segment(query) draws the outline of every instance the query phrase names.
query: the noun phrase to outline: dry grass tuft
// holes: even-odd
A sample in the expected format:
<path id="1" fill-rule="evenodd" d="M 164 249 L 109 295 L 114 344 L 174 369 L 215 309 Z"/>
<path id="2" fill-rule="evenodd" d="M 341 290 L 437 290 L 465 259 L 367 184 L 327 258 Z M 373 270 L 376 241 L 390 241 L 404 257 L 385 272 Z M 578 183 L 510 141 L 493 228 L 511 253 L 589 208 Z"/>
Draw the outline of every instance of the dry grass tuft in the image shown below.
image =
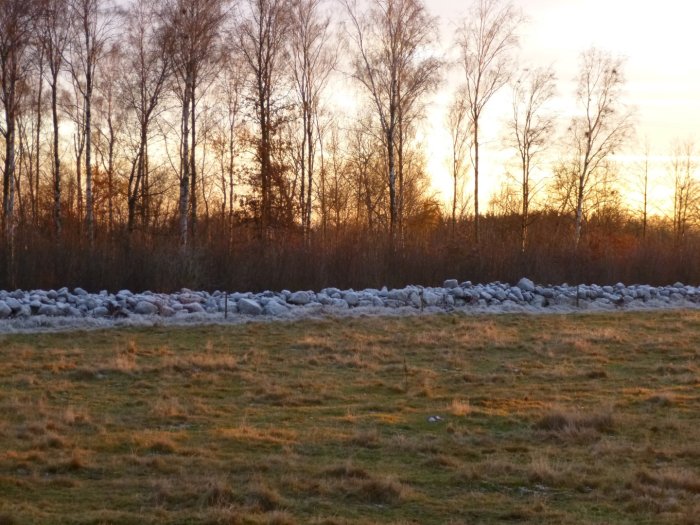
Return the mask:
<path id="1" fill-rule="evenodd" d="M 355 488 L 354 493 L 359 499 L 365 502 L 375 504 L 394 504 L 404 499 L 410 491 L 401 482 L 389 477 L 377 479 L 360 480 Z"/>
<path id="2" fill-rule="evenodd" d="M 283 500 L 280 494 L 274 489 L 260 482 L 249 489 L 245 497 L 245 503 L 254 509 L 265 512 L 269 512 L 279 510 L 283 505 Z"/>
<path id="3" fill-rule="evenodd" d="M 188 411 L 185 409 L 177 398 L 169 397 L 158 399 L 154 402 L 151 412 L 154 416 L 165 418 L 175 418 L 183 420 L 187 419 L 188 415 Z"/>
<path id="4" fill-rule="evenodd" d="M 450 412 L 453 416 L 459 417 L 463 417 L 468 415 L 472 412 L 471 406 L 469 400 L 453 399 L 449 408 Z"/>
<path id="5" fill-rule="evenodd" d="M 649 396 L 646 401 L 651 404 L 661 407 L 669 407 L 675 405 L 677 401 L 676 396 L 672 393 L 662 392 Z"/>
<path id="6" fill-rule="evenodd" d="M 271 512 L 266 515 L 266 521 L 267 525 L 295 525 L 297 522 L 289 512 L 285 511 L 276 510 L 276 511 Z"/>
<path id="7" fill-rule="evenodd" d="M 353 445 L 370 449 L 380 448 L 380 436 L 378 432 L 375 428 L 370 429 L 361 429 L 355 432 L 350 439 L 349 442 Z"/>
<path id="8" fill-rule="evenodd" d="M 19 523 L 12 515 L 4 513 L 0 513 L 0 525 L 16 525 Z"/>
<path id="9" fill-rule="evenodd" d="M 365 469 L 354 467 L 351 463 L 347 463 L 341 466 L 332 467 L 327 469 L 323 472 L 327 477 L 342 478 L 370 479 L 370 474 Z"/>
<path id="10" fill-rule="evenodd" d="M 636 475 L 636 480 L 643 484 L 651 485 L 667 489 L 681 490 L 695 494 L 700 494 L 700 476 L 696 471 L 692 471 L 688 469 L 679 470 L 675 469 L 666 469 L 656 472 L 651 472 L 647 470 L 641 470 Z"/>
<path id="11" fill-rule="evenodd" d="M 228 481 L 220 479 L 208 480 L 208 482 L 202 496 L 202 503 L 207 506 L 214 507 L 226 507 L 239 502 L 240 499 L 231 487 Z"/>
<path id="12" fill-rule="evenodd" d="M 591 430 L 600 433 L 611 433 L 614 428 L 614 419 L 611 411 L 604 411 L 600 413 L 583 413 L 576 411 L 567 411 L 563 409 L 556 409 L 545 415 L 534 424 L 535 429 L 557 434 L 576 434 Z"/>

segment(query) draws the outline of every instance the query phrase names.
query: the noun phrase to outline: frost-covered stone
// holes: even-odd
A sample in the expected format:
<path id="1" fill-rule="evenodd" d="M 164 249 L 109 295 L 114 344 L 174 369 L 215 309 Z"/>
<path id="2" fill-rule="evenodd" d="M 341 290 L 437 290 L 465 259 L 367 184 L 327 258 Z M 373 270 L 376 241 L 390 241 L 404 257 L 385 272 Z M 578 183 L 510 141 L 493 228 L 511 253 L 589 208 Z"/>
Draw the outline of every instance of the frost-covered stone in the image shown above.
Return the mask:
<path id="1" fill-rule="evenodd" d="M 20 311 L 22 307 L 22 303 L 14 297 L 10 296 L 5 301 L 6 305 L 11 309 L 13 313 L 16 313 Z"/>
<path id="2" fill-rule="evenodd" d="M 342 298 L 350 307 L 354 307 L 358 305 L 360 300 L 359 296 L 356 292 L 352 291 L 348 291 L 348 292 L 343 293 Z"/>
<path id="3" fill-rule="evenodd" d="M 443 288 L 448 289 L 453 289 L 458 287 L 459 285 L 457 279 L 446 279 L 443 284 Z"/>
<path id="4" fill-rule="evenodd" d="M 310 303 L 312 299 L 311 294 L 305 291 L 298 291 L 293 293 L 289 296 L 287 300 L 290 304 L 302 306 Z"/>
<path id="5" fill-rule="evenodd" d="M 423 293 L 423 304 L 426 306 L 436 306 L 440 300 L 441 296 L 429 290 L 425 290 Z"/>
<path id="6" fill-rule="evenodd" d="M 535 284 L 529 279 L 524 277 L 519 280 L 520 281 L 516 284 L 517 288 L 523 291 L 530 292 L 534 292 L 535 290 Z"/>
<path id="7" fill-rule="evenodd" d="M 204 307 L 201 304 L 197 302 L 190 302 L 192 303 L 183 304 L 183 308 L 189 313 L 204 313 L 205 311 Z"/>
<path id="8" fill-rule="evenodd" d="M 51 317 L 55 317 L 61 315 L 61 311 L 58 307 L 54 305 L 42 304 L 38 311 L 38 315 L 43 315 Z"/>
<path id="9" fill-rule="evenodd" d="M 387 295 L 388 299 L 402 303 L 407 303 L 409 295 L 407 291 L 403 289 L 394 289 L 389 291 Z"/>
<path id="10" fill-rule="evenodd" d="M 150 302 L 146 301 L 139 301 L 134 309 L 134 313 L 142 315 L 154 315 L 159 312 L 158 306 Z"/>
<path id="11" fill-rule="evenodd" d="M 264 314 L 274 316 L 279 316 L 286 315 L 289 311 L 289 307 L 275 300 L 272 300 L 267 303 L 264 308 L 263 311 Z"/>
<path id="12" fill-rule="evenodd" d="M 245 315 L 252 315 L 256 316 L 262 314 L 263 310 L 262 306 L 258 302 L 254 300 L 245 298 L 241 298 L 237 303 L 239 312 Z"/>
<path id="13" fill-rule="evenodd" d="M 0 319 L 3 319 L 8 317 L 12 314 L 13 310 L 9 307 L 5 301 L 0 301 Z"/>
<path id="14" fill-rule="evenodd" d="M 28 318 L 38 315 L 61 319 L 54 322 L 58 327 L 87 318 L 86 323 L 106 323 L 99 318 L 114 320 L 128 318 L 132 315 L 180 319 L 184 322 L 191 322 L 190 314 L 218 316 L 222 320 L 227 306 L 227 320 L 239 315 L 267 315 L 273 317 L 298 317 L 356 309 L 361 314 L 393 310 L 429 308 L 429 311 L 459 309 L 494 312 L 540 311 L 551 309 L 556 311 L 595 310 L 611 310 L 622 308 L 700 307 L 700 288 L 680 283 L 661 287 L 617 284 L 601 286 L 595 284 L 538 286 L 524 277 L 514 286 L 507 283 L 472 284 L 468 281 L 456 285 L 456 279 L 446 279 L 441 287 L 407 286 L 401 289 L 369 288 L 359 291 L 328 288 L 321 291 L 277 292 L 268 290 L 260 293 L 230 293 L 183 290 L 172 295 L 147 291 L 135 294 L 128 290 L 120 290 L 115 295 L 103 290 L 99 294 L 89 293 L 79 287 L 70 292 L 66 286 L 57 290 L 0 291 L 0 328 L 24 322 Z M 147 319 L 135 318 L 128 323 L 150 322 Z M 40 320 L 40 325 L 50 325 L 52 320 Z"/>
<path id="15" fill-rule="evenodd" d="M 168 306 L 165 305 L 160 307 L 159 312 L 161 316 L 166 317 L 171 317 L 175 315 L 176 313 L 174 309 Z"/>

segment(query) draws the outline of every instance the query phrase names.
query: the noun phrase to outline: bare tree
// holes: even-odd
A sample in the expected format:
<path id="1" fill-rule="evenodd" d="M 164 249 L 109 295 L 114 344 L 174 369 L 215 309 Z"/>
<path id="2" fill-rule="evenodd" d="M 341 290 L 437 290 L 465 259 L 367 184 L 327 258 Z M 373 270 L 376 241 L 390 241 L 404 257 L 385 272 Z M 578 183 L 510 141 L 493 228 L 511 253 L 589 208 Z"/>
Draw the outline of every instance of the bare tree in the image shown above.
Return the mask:
<path id="1" fill-rule="evenodd" d="M 107 177 L 106 184 L 107 219 L 108 231 L 111 236 L 114 230 L 115 202 L 115 162 L 117 138 L 124 121 L 124 108 L 120 102 L 118 94 L 120 78 L 123 72 L 122 63 L 124 59 L 124 53 L 119 45 L 112 45 L 106 54 L 101 64 L 101 74 L 96 85 L 96 90 L 99 95 L 96 100 L 97 116 L 104 120 L 104 126 L 99 123 L 95 126 L 99 134 L 95 146 L 102 160 L 102 164 Z"/>
<path id="2" fill-rule="evenodd" d="M 257 139 L 256 156 L 260 165 L 259 178 L 259 189 L 261 194 L 260 218 L 262 231 L 265 236 L 272 221 L 273 196 L 272 191 L 275 176 L 273 162 L 274 135 L 279 125 L 281 77 L 285 72 L 284 52 L 290 19 L 286 0 L 248 0 L 247 8 L 238 30 L 238 47 L 251 74 L 248 88 L 254 108 L 254 118 L 259 130 Z"/>
<path id="3" fill-rule="evenodd" d="M 464 90 L 469 109 L 472 138 L 474 178 L 474 229 L 476 243 L 480 238 L 479 185 L 480 169 L 480 125 L 484 109 L 495 93 L 508 83 L 512 75 L 511 52 L 518 42 L 516 32 L 523 21 L 523 15 L 507 0 L 475 0 L 471 11 L 458 31 L 457 38 L 465 80 Z"/>
<path id="4" fill-rule="evenodd" d="M 128 209 L 127 228 L 129 233 L 134 232 L 137 206 L 141 204 L 142 208 L 147 209 L 148 181 L 148 155 L 149 133 L 152 121 L 159 113 L 167 81 L 172 70 L 171 50 L 173 33 L 164 24 L 157 11 L 158 3 L 154 0 L 134 0 L 125 14 L 125 43 L 124 64 L 120 90 L 122 102 L 135 120 L 138 131 L 135 154 L 131 162 L 127 191 L 127 203 Z"/>
<path id="5" fill-rule="evenodd" d="M 649 188 L 650 178 L 650 169 L 651 147 L 647 136 L 644 143 L 644 153 L 641 162 L 638 164 L 635 176 L 636 187 L 641 195 L 642 201 L 642 208 L 641 212 L 642 224 L 642 238 L 646 240 L 648 221 Z"/>
<path id="6" fill-rule="evenodd" d="M 572 121 L 569 130 L 573 148 L 573 172 L 577 182 L 574 245 L 578 247 L 581 235 L 584 201 L 588 188 L 601 168 L 605 167 L 605 163 L 614 152 L 622 146 L 631 133 L 631 112 L 621 102 L 622 89 L 624 85 L 624 79 L 622 71 L 623 60 L 594 48 L 582 53 L 576 97 L 580 112 Z"/>
<path id="7" fill-rule="evenodd" d="M 23 0 L 1 0 L 0 6 L 0 100 L 3 110 L 3 121 L 0 125 L 0 131 L 5 143 L 5 152 L 3 176 L 3 201 L 2 216 L 3 234 L 7 240 L 11 241 L 14 234 L 14 220 L 16 161 L 16 127 L 21 105 L 21 100 L 25 92 L 22 85 L 26 80 L 29 69 L 27 58 L 30 46 L 35 15 L 34 4 Z"/>
<path id="8" fill-rule="evenodd" d="M 44 0 L 41 5 L 38 33 L 39 43 L 43 49 L 47 64 L 46 74 L 51 94 L 52 136 L 53 220 L 55 236 L 60 236 L 62 230 L 61 207 L 62 182 L 59 143 L 60 138 L 59 129 L 58 97 L 59 93 L 59 76 L 64 66 L 64 54 L 70 34 L 70 27 L 67 19 L 64 15 L 67 10 L 67 0 Z"/>
<path id="9" fill-rule="evenodd" d="M 227 238 L 230 243 L 234 220 L 235 196 L 237 169 L 236 163 L 240 153 L 239 138 L 243 123 L 241 112 L 243 103 L 243 66 L 238 55 L 236 55 L 234 49 L 230 49 L 226 54 L 222 62 L 222 70 L 217 79 L 216 89 L 218 116 L 218 120 L 215 126 L 213 142 L 214 153 L 219 162 L 220 186 L 222 197 L 221 210 L 222 218 L 227 226 Z"/>
<path id="10" fill-rule="evenodd" d="M 164 14 L 167 27 L 173 32 L 172 43 L 172 51 L 177 81 L 177 95 L 181 102 L 180 171 L 179 223 L 181 247 L 186 248 L 189 238 L 196 239 L 197 197 L 196 190 L 198 185 L 195 154 L 197 141 L 196 131 L 197 103 L 203 81 L 219 58 L 219 36 L 227 14 L 226 0 L 170 0 L 166 6 Z M 188 210 L 191 214 L 188 222 Z"/>
<path id="11" fill-rule="evenodd" d="M 681 144 L 678 140 L 674 146 L 670 167 L 673 180 L 674 199 L 673 208 L 673 227 L 676 243 L 680 245 L 686 236 L 688 230 L 692 212 L 700 199 L 700 188 L 695 176 L 697 165 L 695 158 L 695 148 L 692 140 L 687 140 Z"/>
<path id="12" fill-rule="evenodd" d="M 317 125 L 321 93 L 326 86 L 330 75 L 336 63 L 336 54 L 328 46 L 330 35 L 330 15 L 322 12 L 323 0 L 292 0 L 290 31 L 291 36 L 292 74 L 300 107 L 302 122 L 302 135 L 300 147 L 300 204 L 302 228 L 306 235 L 310 232 L 312 211 L 312 188 L 314 181 L 315 161 L 317 145 L 321 137 L 315 135 Z"/>
<path id="13" fill-rule="evenodd" d="M 450 149 L 451 153 L 450 164 L 450 170 L 453 184 L 451 213 L 452 235 L 455 236 L 458 204 L 464 199 L 460 191 L 460 187 L 466 173 L 466 160 L 470 145 L 471 127 L 469 123 L 469 109 L 463 89 L 458 89 L 451 104 L 448 108 L 446 122 L 450 135 Z"/>
<path id="14" fill-rule="evenodd" d="M 107 50 L 107 42 L 110 37 L 111 23 L 110 7 L 106 0 L 69 0 L 69 15 L 74 25 L 74 34 L 69 42 L 70 50 L 69 68 L 75 84 L 83 99 L 83 107 L 84 115 L 82 132 L 84 136 L 85 174 L 86 227 L 88 240 L 91 244 L 94 239 L 94 200 L 93 191 L 92 126 L 92 105 L 97 65 Z"/>
<path id="15" fill-rule="evenodd" d="M 533 195 L 530 178 L 532 170 L 535 166 L 539 156 L 549 143 L 554 127 L 554 119 L 550 113 L 545 113 L 547 103 L 553 98 L 555 91 L 555 75 L 551 69 L 539 69 L 532 71 L 526 70 L 513 87 L 513 119 L 511 123 L 513 142 L 519 156 L 521 172 L 522 206 L 521 229 L 521 251 L 525 252 L 529 222 L 529 210 Z"/>
<path id="16" fill-rule="evenodd" d="M 356 4 L 348 0 L 343 0 L 350 22 L 349 34 L 355 49 L 352 75 L 367 92 L 371 99 L 379 121 L 383 136 L 388 167 L 389 209 L 391 238 L 395 241 L 396 229 L 399 222 L 400 198 L 397 194 L 397 160 L 403 133 L 408 127 L 412 117 L 418 114 L 423 97 L 435 88 L 441 61 L 430 54 L 430 49 L 436 38 L 436 20 L 428 14 L 421 0 L 373 0 L 368 10 L 363 13 L 359 12 Z"/>

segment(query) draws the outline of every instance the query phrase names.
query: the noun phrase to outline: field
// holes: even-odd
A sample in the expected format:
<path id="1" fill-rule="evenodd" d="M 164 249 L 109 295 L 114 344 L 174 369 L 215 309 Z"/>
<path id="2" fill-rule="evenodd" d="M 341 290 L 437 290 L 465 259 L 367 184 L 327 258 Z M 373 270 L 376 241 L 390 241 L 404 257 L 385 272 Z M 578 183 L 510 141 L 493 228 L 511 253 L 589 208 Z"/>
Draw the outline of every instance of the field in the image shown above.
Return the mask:
<path id="1" fill-rule="evenodd" d="M 264 523 L 277 524 L 414 523 L 418 524 L 525 523 L 700 523 L 700 312 L 665 312 L 532 316 L 486 316 L 440 315 L 405 318 L 368 318 L 187 328 L 161 328 L 30 335 L 0 336 L 0 524 L 69 523 Z"/>

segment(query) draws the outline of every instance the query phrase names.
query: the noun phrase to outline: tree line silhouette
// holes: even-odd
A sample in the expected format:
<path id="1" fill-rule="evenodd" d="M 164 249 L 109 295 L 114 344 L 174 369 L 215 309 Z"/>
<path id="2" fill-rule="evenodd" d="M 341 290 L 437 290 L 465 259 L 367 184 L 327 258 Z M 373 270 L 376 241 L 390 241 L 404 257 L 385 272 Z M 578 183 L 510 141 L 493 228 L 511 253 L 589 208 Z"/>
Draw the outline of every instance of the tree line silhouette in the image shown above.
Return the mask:
<path id="1" fill-rule="evenodd" d="M 617 164 L 613 157 L 632 137 L 633 115 L 622 99 L 624 61 L 596 48 L 582 52 L 575 98 L 577 112 L 559 140 L 552 105 L 557 81 L 551 68 L 518 68 L 515 52 L 524 15 L 505 0 L 475 0 L 453 36 L 454 60 L 438 51 L 438 23 L 421 0 L 137 0 L 116 4 L 106 0 L 0 0 L 0 131 L 3 190 L 0 289 L 70 286 L 167 290 L 178 288 L 240 289 L 390 286 L 411 283 L 434 284 L 451 275 L 475 281 L 516 279 L 524 274 L 541 281 L 631 281 L 655 283 L 698 280 L 700 244 L 693 227 L 699 207 L 692 143 L 677 147 L 668 168 L 673 188 L 672 214 L 667 218 L 649 213 L 649 150 L 643 167 Z M 489 174 L 481 163 L 483 122 L 496 92 L 512 92 L 512 113 L 502 146 L 513 150 L 518 173 L 483 207 L 478 184 Z M 444 124 L 451 139 L 447 150 L 453 192 L 447 205 L 431 189 L 421 132 L 432 95 L 447 86 L 445 75 L 459 76 Z M 642 213 L 630 209 L 618 183 L 621 168 L 633 174 L 645 202 Z M 551 176 L 543 183 L 534 174 L 547 169 L 556 150 Z M 351 97 L 350 110 L 343 110 L 343 98 Z"/>

